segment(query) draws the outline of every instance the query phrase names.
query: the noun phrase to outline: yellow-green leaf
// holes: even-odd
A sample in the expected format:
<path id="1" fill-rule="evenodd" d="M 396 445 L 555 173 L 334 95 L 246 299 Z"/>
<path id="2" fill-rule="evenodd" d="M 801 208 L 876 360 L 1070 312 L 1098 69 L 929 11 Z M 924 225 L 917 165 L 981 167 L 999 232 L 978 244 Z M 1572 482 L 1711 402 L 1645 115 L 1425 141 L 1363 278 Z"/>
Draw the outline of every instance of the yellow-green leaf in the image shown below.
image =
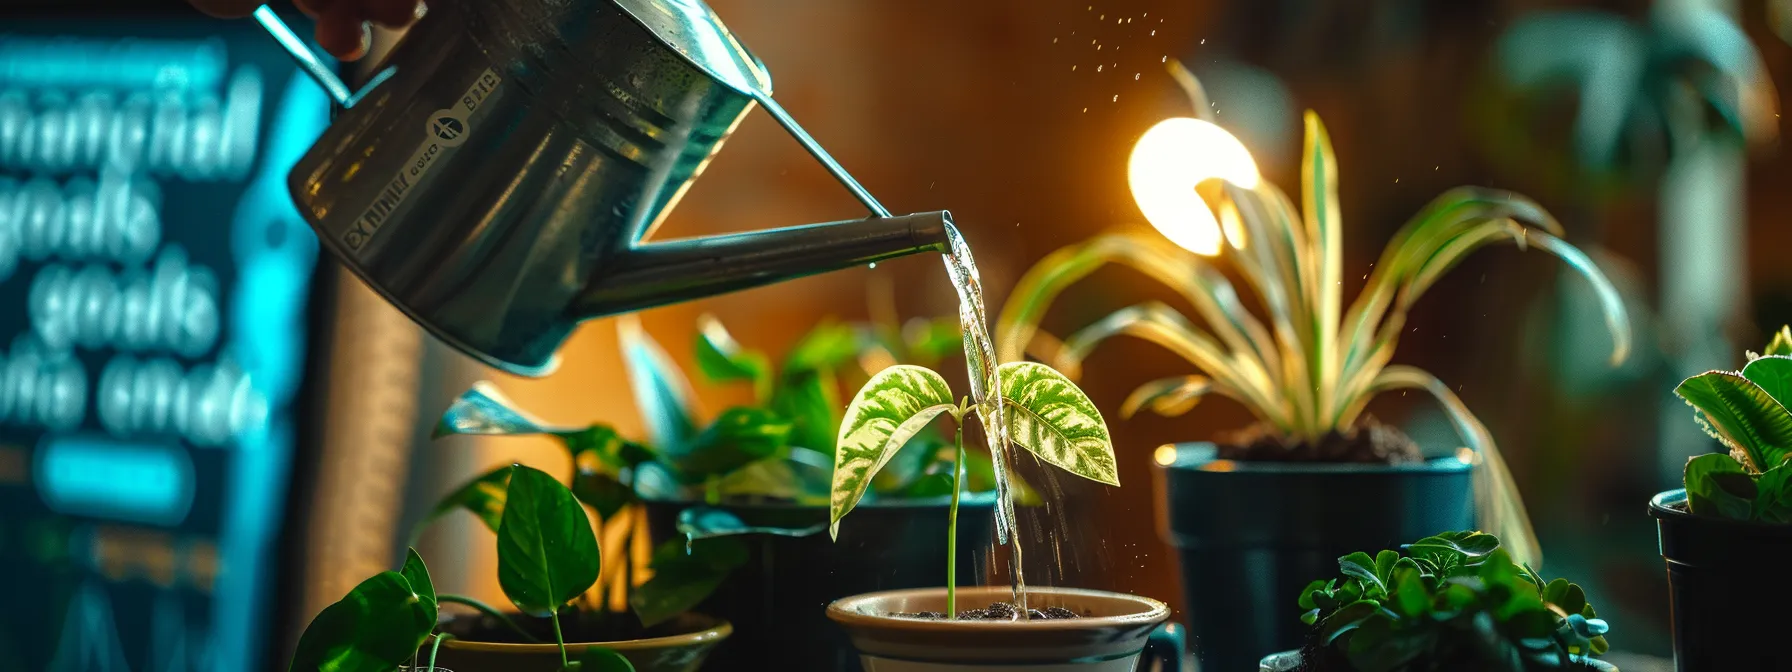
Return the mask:
<path id="1" fill-rule="evenodd" d="M 1792 355 L 1792 326 L 1782 326 L 1780 330 L 1776 331 L 1773 337 L 1761 354 L 1765 356 Z"/>
<path id="2" fill-rule="evenodd" d="M 1031 452 L 1041 460 L 1079 476 L 1114 486 L 1119 486 L 1116 462 L 1108 429 L 1098 410 L 1082 390 L 1056 370 L 1035 362 L 1011 362 L 998 367 L 1001 390 L 1008 414 L 1006 421 L 1010 440 Z"/>
<path id="3" fill-rule="evenodd" d="M 839 522 L 863 496 L 877 472 L 899 451 L 906 442 L 936 417 L 954 407 L 951 391 L 943 378 L 933 370 L 911 365 L 897 365 L 885 369 L 874 376 L 859 390 L 847 408 L 836 444 L 835 462 L 830 499 L 830 534 L 837 536 Z"/>
<path id="4" fill-rule="evenodd" d="M 1780 355 L 1765 355 L 1747 363 L 1742 372 L 1743 376 L 1760 387 L 1783 406 L 1792 405 L 1792 357 Z"/>

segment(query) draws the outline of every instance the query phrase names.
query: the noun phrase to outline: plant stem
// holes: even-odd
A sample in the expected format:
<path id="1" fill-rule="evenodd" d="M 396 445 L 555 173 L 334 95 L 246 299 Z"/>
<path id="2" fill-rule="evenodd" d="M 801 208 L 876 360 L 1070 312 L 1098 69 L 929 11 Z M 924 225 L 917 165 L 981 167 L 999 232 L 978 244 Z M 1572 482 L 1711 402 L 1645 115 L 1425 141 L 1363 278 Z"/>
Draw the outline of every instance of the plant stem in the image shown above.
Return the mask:
<path id="1" fill-rule="evenodd" d="M 569 662 L 558 616 L 558 611 L 556 608 L 550 615 L 555 634 L 555 639 L 560 655 L 562 662 L 562 669 L 569 667 Z"/>
<path id="2" fill-rule="evenodd" d="M 453 635 L 446 633 L 437 633 L 432 645 L 429 660 L 429 672 L 435 672 L 435 664 L 437 656 L 437 652 L 443 642 L 449 639 L 453 639 Z"/>
<path id="3" fill-rule="evenodd" d="M 459 604 L 470 607 L 489 617 L 494 618 L 532 643 L 540 643 L 540 640 L 529 633 L 509 617 L 490 606 L 473 598 L 454 594 L 442 593 L 437 596 L 438 602 Z"/>
<path id="4" fill-rule="evenodd" d="M 964 466 L 963 427 L 960 422 L 955 434 L 955 450 L 952 498 L 949 509 L 947 585 L 947 619 L 956 619 L 956 528 L 960 496 L 963 485 Z"/>

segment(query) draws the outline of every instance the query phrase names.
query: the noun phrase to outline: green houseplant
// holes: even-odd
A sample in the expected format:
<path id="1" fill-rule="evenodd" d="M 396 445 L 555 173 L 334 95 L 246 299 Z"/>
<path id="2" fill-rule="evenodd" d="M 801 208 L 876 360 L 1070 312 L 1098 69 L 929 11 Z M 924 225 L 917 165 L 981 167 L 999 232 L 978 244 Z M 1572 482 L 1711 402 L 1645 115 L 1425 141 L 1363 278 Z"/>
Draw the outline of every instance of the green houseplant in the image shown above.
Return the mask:
<path id="1" fill-rule="evenodd" d="M 1693 410 L 1698 423 L 1729 452 L 1693 456 L 1685 466 L 1682 489 L 1660 493 L 1650 500 L 1650 514 L 1658 520 L 1661 552 L 1668 564 L 1675 657 L 1680 669 L 1771 669 L 1783 656 L 1772 642 L 1792 625 L 1792 619 L 1779 611 L 1755 607 L 1761 600 L 1792 599 L 1792 589 L 1751 578 L 1780 564 L 1792 550 L 1792 467 L 1785 463 L 1792 450 L 1792 331 L 1782 327 L 1760 354 L 1748 353 L 1748 363 L 1739 371 L 1710 371 L 1687 379 L 1674 390 Z"/>
<path id="2" fill-rule="evenodd" d="M 498 583 L 519 613 L 511 616 L 469 597 L 437 593 L 421 558 L 411 549 L 402 568 L 370 577 L 315 617 L 301 636 L 289 669 L 298 672 L 390 672 L 401 669 L 497 670 L 570 670 L 615 672 L 637 670 L 692 671 L 699 666 L 705 653 L 729 633 L 727 624 L 696 616 L 658 632 L 637 628 L 621 639 L 607 636 L 619 632 L 612 618 L 586 603 L 586 592 L 599 580 L 601 554 L 587 514 L 570 489 L 542 471 L 519 465 L 504 468 L 501 487 L 481 487 L 453 494 L 438 511 L 468 505 L 497 533 Z M 442 619 L 438 607 L 447 602 L 474 608 L 471 616 Z M 466 492 L 483 492 L 483 501 L 465 497 Z M 494 479 L 474 483 L 481 486 L 497 486 Z"/>
<path id="3" fill-rule="evenodd" d="M 1030 354 L 1073 376 L 1094 347 L 1119 334 L 1150 340 L 1186 359 L 1201 373 L 1160 379 L 1142 384 L 1119 408 L 1123 418 L 1145 409 L 1170 417 L 1186 413 L 1208 394 L 1229 397 L 1252 411 L 1258 423 L 1210 443 L 1161 448 L 1156 461 L 1164 468 L 1168 537 L 1181 551 L 1191 626 L 1204 665 L 1224 669 L 1248 666 L 1263 651 L 1295 646 L 1303 634 L 1278 617 L 1264 621 L 1268 631 L 1231 613 L 1238 603 L 1273 609 L 1339 554 L 1475 525 L 1501 534 L 1513 556 L 1537 564 L 1539 555 L 1527 515 L 1491 434 L 1443 382 L 1419 368 L 1391 363 L 1408 311 L 1435 282 L 1471 251 L 1503 241 L 1557 256 L 1594 285 L 1615 343 L 1613 362 L 1626 358 L 1630 333 L 1622 303 L 1606 277 L 1577 249 L 1560 239 L 1561 228 L 1540 206 L 1516 194 L 1477 188 L 1456 188 L 1434 199 L 1397 233 L 1367 275 L 1363 292 L 1346 308 L 1337 166 L 1327 134 L 1317 115 L 1307 113 L 1300 206 L 1256 174 L 1245 149 L 1209 120 L 1172 119 L 1142 137 L 1131 166 L 1135 194 L 1154 225 L 1184 246 L 1191 237 L 1154 216 L 1165 197 L 1141 191 L 1160 180 L 1140 157 L 1165 156 L 1152 142 L 1176 134 L 1209 139 L 1209 146 L 1175 148 L 1155 169 L 1187 180 L 1169 184 L 1170 196 L 1188 202 L 1188 221 L 1213 220 L 1210 253 L 1218 253 L 1255 293 L 1269 320 L 1259 320 L 1219 265 L 1155 236 L 1123 233 L 1101 236 L 1048 254 L 1021 279 L 1000 314 L 998 338 L 1005 360 Z M 1134 268 L 1174 289 L 1195 311 L 1196 320 L 1159 301 L 1125 307 L 1061 339 L 1039 329 L 1039 321 L 1064 289 L 1111 262 Z M 1374 396 L 1392 390 L 1418 390 L 1440 402 L 1468 448 L 1427 459 L 1409 438 L 1364 414 Z M 1174 65 L 1197 110 L 1209 109 L 1198 81 Z M 1210 156 L 1232 157 L 1235 165 L 1220 169 L 1176 164 Z M 1275 562 L 1252 561 L 1268 552 Z"/>
<path id="4" fill-rule="evenodd" d="M 775 658 L 804 669 L 855 668 L 849 645 L 820 611 L 829 601 L 855 592 L 925 585 L 937 580 L 931 544 L 943 536 L 946 510 L 954 493 L 949 467 L 957 461 L 949 443 L 934 430 L 925 431 L 871 484 L 866 514 L 880 524 L 849 533 L 848 544 L 836 546 L 819 534 L 828 527 L 828 492 L 835 436 L 840 420 L 840 383 L 861 381 L 879 368 L 899 362 L 936 365 L 961 346 L 955 321 L 914 319 L 900 325 L 888 318 L 861 325 L 825 319 L 806 334 L 775 364 L 766 353 L 741 346 L 716 318 L 702 316 L 694 340 L 694 360 L 711 383 L 750 387 L 753 400 L 701 421 L 686 375 L 632 317 L 619 320 L 621 346 L 648 436 L 646 441 L 623 440 L 611 425 L 553 426 L 535 420 L 483 383 L 466 393 L 444 418 L 438 433 L 550 436 L 575 455 L 574 492 L 616 526 L 643 528 L 657 565 L 676 561 L 695 567 L 676 570 L 680 581 L 660 587 L 665 567 L 650 567 L 615 580 L 630 585 L 650 574 L 653 578 L 629 591 L 633 609 L 646 620 L 692 608 L 731 621 L 735 634 L 709 658 L 706 670 L 749 669 Z M 965 505 L 984 511 L 991 509 L 994 470 L 986 453 L 966 451 Z M 742 545 L 741 561 L 716 574 L 714 562 L 689 562 L 669 549 L 725 536 Z M 968 570 L 973 548 L 989 536 L 988 516 L 967 518 L 969 546 L 956 556 Z M 607 557 L 629 558 L 636 534 L 622 530 Z M 868 565 L 891 566 L 891 571 L 871 574 L 848 569 Z M 623 587 L 605 583 L 612 595 Z"/>
<path id="5" fill-rule="evenodd" d="M 957 542 L 958 504 L 956 495 L 948 513 L 946 587 L 882 592 L 843 598 L 830 605 L 827 613 L 851 634 L 868 670 L 968 669 L 972 666 L 1000 665 L 1004 669 L 1134 669 L 1156 624 L 1169 617 L 1167 607 L 1153 600 L 1121 594 L 1051 588 L 1011 592 L 1002 588 L 971 589 L 979 603 L 990 607 L 960 612 L 953 550 Z M 1045 463 L 1095 482 L 1119 486 L 1111 438 L 1098 409 L 1073 382 L 1048 366 L 1031 362 L 1013 362 L 997 366 L 993 388 L 1000 397 L 1002 409 L 955 398 L 945 380 L 933 370 L 917 366 L 893 366 L 875 375 L 856 394 L 847 409 L 836 444 L 830 510 L 831 533 L 837 535 L 846 516 L 854 510 L 879 472 L 918 434 L 946 414 L 956 423 L 954 481 L 963 481 L 963 425 L 973 414 L 985 423 L 1001 422 L 1009 439 Z M 1024 629 L 1006 627 L 1009 620 L 1029 620 Z"/>
<path id="6" fill-rule="evenodd" d="M 1302 623 L 1312 627 L 1305 648 L 1265 658 L 1262 669 L 1315 672 L 1359 672 L 1609 670 L 1614 668 L 1593 658 L 1607 651 L 1607 624 L 1599 618 L 1580 587 L 1560 578 L 1545 582 L 1532 568 L 1514 561 L 1494 535 L 1466 531 L 1438 534 L 1403 546 L 1404 553 L 1385 549 L 1373 556 L 1360 551 L 1338 558 L 1339 578 L 1314 580 L 1299 594 Z"/>

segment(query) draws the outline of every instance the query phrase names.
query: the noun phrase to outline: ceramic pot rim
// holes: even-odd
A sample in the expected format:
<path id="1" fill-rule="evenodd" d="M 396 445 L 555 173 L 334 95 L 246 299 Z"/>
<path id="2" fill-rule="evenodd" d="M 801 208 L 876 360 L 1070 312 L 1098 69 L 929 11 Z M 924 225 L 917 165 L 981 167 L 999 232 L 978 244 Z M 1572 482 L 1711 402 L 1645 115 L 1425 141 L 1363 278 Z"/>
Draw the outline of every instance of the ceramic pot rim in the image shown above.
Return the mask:
<path id="1" fill-rule="evenodd" d="M 733 633 L 732 625 L 727 621 L 699 614 L 688 614 L 687 618 L 691 619 L 694 631 L 673 635 L 617 641 L 566 642 L 567 651 L 583 651 L 586 647 L 597 646 L 619 652 L 678 648 L 722 642 Z M 526 654 L 554 653 L 558 651 L 557 645 L 552 644 L 480 642 L 455 638 L 442 642 L 443 649 L 497 653 Z"/>
<path id="2" fill-rule="evenodd" d="M 1217 458 L 1215 444 L 1211 442 L 1185 442 L 1167 445 L 1175 447 L 1175 460 L 1168 464 L 1152 460 L 1153 468 L 1162 471 L 1184 471 L 1216 474 L 1237 473 L 1270 474 L 1314 474 L 1344 476 L 1359 474 L 1388 474 L 1392 473 L 1439 474 L 1457 473 L 1470 470 L 1475 466 L 1455 455 L 1432 457 L 1419 462 L 1393 464 L 1337 462 L 1294 462 L 1223 460 Z M 1215 470 L 1208 466 L 1224 462 L 1229 468 Z"/>
<path id="3" fill-rule="evenodd" d="M 834 601 L 826 607 L 829 618 L 843 625 L 886 628 L 897 626 L 905 630 L 923 632 L 963 632 L 967 631 L 1032 632 L 1070 631 L 1100 628 L 1155 625 L 1169 616 L 1169 608 L 1164 602 L 1145 597 L 1101 590 L 1055 587 L 1028 587 L 1028 596 L 1051 596 L 1063 598 L 1086 597 L 1130 602 L 1139 607 L 1138 611 L 1118 615 L 1044 620 L 1010 621 L 923 619 L 897 617 L 863 612 L 859 607 L 894 598 L 925 597 L 944 594 L 944 587 L 880 591 L 852 596 Z M 959 596 L 1005 593 L 1008 589 L 994 586 L 960 587 Z"/>
<path id="4" fill-rule="evenodd" d="M 1302 660 L 1299 649 L 1269 654 L 1260 661 L 1260 669 L 1292 670 L 1297 669 Z M 1585 658 L 1581 659 L 1589 669 L 1604 672 L 1619 672 L 1616 666 L 1606 661 L 1596 658 Z"/>
<path id="5" fill-rule="evenodd" d="M 1792 524 L 1766 523 L 1694 514 L 1688 510 L 1676 507 L 1687 502 L 1687 495 L 1684 488 L 1662 491 L 1650 498 L 1649 512 L 1652 517 L 1664 520 L 1682 520 L 1716 528 L 1728 528 L 1738 530 L 1745 530 L 1753 534 L 1774 535 L 1792 537 Z"/>

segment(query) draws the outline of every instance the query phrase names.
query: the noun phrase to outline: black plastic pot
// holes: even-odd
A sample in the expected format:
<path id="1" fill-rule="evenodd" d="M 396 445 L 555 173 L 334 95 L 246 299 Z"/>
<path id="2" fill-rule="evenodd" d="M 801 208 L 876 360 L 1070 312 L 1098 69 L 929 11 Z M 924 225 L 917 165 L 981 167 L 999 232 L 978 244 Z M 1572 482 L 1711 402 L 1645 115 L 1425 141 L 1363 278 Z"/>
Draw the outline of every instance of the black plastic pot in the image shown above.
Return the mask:
<path id="1" fill-rule="evenodd" d="M 944 586 L 949 498 L 925 500 L 861 503 L 841 525 L 837 543 L 825 531 L 806 537 L 755 535 L 743 537 L 752 552 L 747 564 L 735 570 L 719 589 L 694 610 L 732 622 L 735 632 L 711 654 L 703 669 L 707 672 L 777 669 L 811 672 L 860 671 L 860 660 L 845 632 L 828 619 L 825 607 L 836 599 L 882 590 Z M 957 575 L 960 585 L 978 585 L 982 579 L 973 561 L 975 550 L 988 548 L 993 524 L 993 496 L 975 496 L 961 499 L 958 521 Z M 801 528 L 828 522 L 826 506 L 765 505 L 723 506 L 751 526 Z M 655 545 L 680 536 L 675 528 L 679 512 L 696 504 L 685 502 L 648 502 L 649 529 Z"/>
<path id="2" fill-rule="evenodd" d="M 1159 483 L 1159 525 L 1166 540 L 1179 551 L 1186 600 L 1184 615 L 1201 670 L 1252 670 L 1266 653 L 1300 648 L 1309 627 L 1300 622 L 1297 602 L 1300 591 L 1314 579 L 1338 576 L 1337 558 L 1352 552 L 1389 549 L 1433 534 L 1474 527 L 1471 466 L 1453 456 L 1405 465 L 1246 462 L 1216 459 L 1213 444 L 1195 443 L 1160 452 L 1154 473 Z"/>
<path id="3" fill-rule="evenodd" d="M 1791 663 L 1782 649 L 1787 632 L 1792 632 L 1792 613 L 1784 606 L 1792 602 L 1792 586 L 1775 579 L 1792 557 L 1792 526 L 1753 523 L 1688 513 L 1685 490 L 1671 490 L 1652 497 L 1648 513 L 1658 521 L 1660 551 L 1667 564 L 1676 669 L 1681 671 L 1785 669 Z"/>

